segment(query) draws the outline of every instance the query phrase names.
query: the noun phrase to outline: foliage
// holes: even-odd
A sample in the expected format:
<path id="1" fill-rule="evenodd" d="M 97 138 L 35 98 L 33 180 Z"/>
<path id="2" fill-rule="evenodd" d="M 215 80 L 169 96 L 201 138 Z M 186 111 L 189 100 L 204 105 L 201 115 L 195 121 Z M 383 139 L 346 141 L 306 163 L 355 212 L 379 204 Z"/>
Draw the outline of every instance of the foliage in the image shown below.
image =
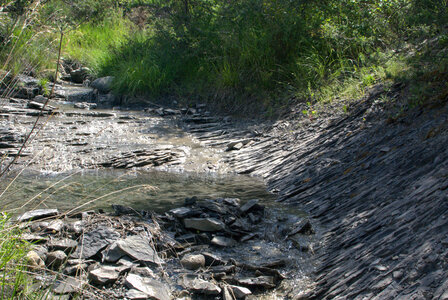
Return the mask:
<path id="1" fill-rule="evenodd" d="M 171 95 L 190 100 L 194 94 L 234 109 L 238 103 L 257 103 L 267 109 L 272 106 L 282 106 L 286 102 L 281 100 L 293 97 L 305 102 L 330 99 L 338 93 L 347 98 L 362 93 L 365 88 L 387 77 L 383 65 L 391 63 L 398 67 L 399 55 L 390 55 L 392 49 L 402 49 L 408 45 L 445 33 L 448 14 L 446 0 L 324 0 L 320 1 L 262 0 L 228 1 L 206 0 L 90 0 L 84 1 L 46 0 L 40 19 L 50 19 L 51 12 L 63 11 L 64 19 L 78 25 L 70 33 L 65 45 L 65 54 L 90 66 L 96 75 L 115 75 L 116 92 L 160 98 Z M 19 8 L 31 5 L 24 0 Z M 15 15 L 25 14 L 17 8 Z"/>

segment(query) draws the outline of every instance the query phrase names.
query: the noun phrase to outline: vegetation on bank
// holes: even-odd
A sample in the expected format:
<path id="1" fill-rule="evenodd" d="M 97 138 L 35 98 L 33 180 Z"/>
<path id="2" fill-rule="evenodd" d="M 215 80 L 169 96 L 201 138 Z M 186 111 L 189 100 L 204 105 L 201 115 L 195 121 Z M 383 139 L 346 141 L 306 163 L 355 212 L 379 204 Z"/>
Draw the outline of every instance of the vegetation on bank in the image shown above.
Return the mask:
<path id="1" fill-rule="evenodd" d="M 172 96 L 187 102 L 208 101 L 229 111 L 257 111 L 271 114 L 292 101 L 312 102 L 322 100 L 326 101 L 337 97 L 347 99 L 359 97 L 367 87 L 385 79 L 421 79 L 423 73 L 439 72 L 439 77 L 446 78 L 447 68 L 448 13 L 446 0 L 344 0 L 306 1 L 272 0 L 221 1 L 209 0 L 147 0 L 65 1 L 61 0 L 31 1 L 17 1 L 13 10 L 9 5 L 2 13 L 16 29 L 8 29 L 8 22 L 3 22 L 1 38 L 4 46 L 0 56 L 5 68 L 17 70 L 24 67 L 23 58 L 35 61 L 24 64 L 35 73 L 43 75 L 55 58 L 48 60 L 48 53 L 53 54 L 62 20 L 65 25 L 64 55 L 90 67 L 95 76 L 115 75 L 115 91 L 122 94 L 144 95 L 155 100 Z M 425 83 L 417 83 L 417 94 L 425 94 Z M 7 61 L 12 48 L 20 59 Z M 441 86 L 439 92 L 446 93 L 447 86 Z"/>

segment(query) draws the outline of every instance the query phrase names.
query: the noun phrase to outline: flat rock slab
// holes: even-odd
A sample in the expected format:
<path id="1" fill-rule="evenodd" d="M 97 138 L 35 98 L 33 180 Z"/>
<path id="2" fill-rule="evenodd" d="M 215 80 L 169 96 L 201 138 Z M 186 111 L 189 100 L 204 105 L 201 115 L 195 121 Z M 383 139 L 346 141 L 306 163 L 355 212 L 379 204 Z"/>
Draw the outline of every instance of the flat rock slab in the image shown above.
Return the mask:
<path id="1" fill-rule="evenodd" d="M 148 278 L 144 278 L 138 275 L 133 274 L 129 274 L 126 278 L 125 282 L 127 286 L 131 288 L 139 291 L 147 295 L 150 299 L 159 300 L 170 300 L 171 298 L 170 292 L 167 286 L 160 282 L 153 279 Z M 140 298 L 133 298 L 136 299 L 142 299 Z"/>
<path id="2" fill-rule="evenodd" d="M 50 241 L 47 245 L 50 251 L 55 251 L 60 250 L 65 252 L 66 253 L 72 253 L 76 248 L 78 244 L 76 241 L 69 239 L 64 239 L 60 240 L 54 240 Z"/>
<path id="3" fill-rule="evenodd" d="M 57 282 L 53 288 L 53 292 L 56 294 L 65 294 L 81 292 L 86 284 L 87 284 L 85 281 L 71 277 L 67 277 L 65 280 Z"/>
<path id="4" fill-rule="evenodd" d="M 236 245 L 238 243 L 233 239 L 229 238 L 220 236 L 215 236 L 211 241 L 212 244 L 217 246 L 224 247 L 231 247 Z"/>
<path id="5" fill-rule="evenodd" d="M 56 209 L 38 209 L 36 210 L 30 211 L 23 214 L 17 218 L 17 221 L 22 222 L 41 219 L 55 216 L 59 214 L 59 211 Z"/>
<path id="6" fill-rule="evenodd" d="M 200 231 L 213 232 L 220 231 L 225 229 L 225 224 L 222 222 L 214 218 L 191 218 L 187 219 L 184 219 L 184 224 L 186 228 L 200 230 Z"/>
<path id="7" fill-rule="evenodd" d="M 113 230 L 105 226 L 99 226 L 93 230 L 85 233 L 81 239 L 81 244 L 73 255 L 74 258 L 82 258 L 86 259 L 90 258 L 94 256 L 105 247 L 114 242 L 120 238 L 120 234 Z"/>
<path id="8" fill-rule="evenodd" d="M 148 263 L 158 265 L 164 264 L 164 261 L 160 259 L 158 255 L 151 245 L 150 246 L 149 240 L 137 235 L 133 236 L 130 236 L 123 240 L 117 241 L 117 245 L 120 250 L 126 255 L 134 259 L 143 263 Z"/>
<path id="9" fill-rule="evenodd" d="M 238 279 L 238 283 L 241 285 L 256 288 L 262 288 L 266 289 L 275 288 L 275 286 L 274 277 L 270 276 L 260 276 L 258 277 L 248 278 L 244 278 Z"/>
<path id="10" fill-rule="evenodd" d="M 183 279 L 183 284 L 185 288 L 193 292 L 201 294 L 210 295 L 218 295 L 221 293 L 222 289 L 218 286 L 212 283 L 199 278 L 194 278 L 191 276 L 184 276 Z"/>
<path id="11" fill-rule="evenodd" d="M 96 285 L 102 286 L 113 283 L 116 281 L 123 272 L 130 269 L 130 267 L 120 266 L 122 267 L 106 266 L 102 266 L 89 272 L 88 277 L 91 282 Z"/>

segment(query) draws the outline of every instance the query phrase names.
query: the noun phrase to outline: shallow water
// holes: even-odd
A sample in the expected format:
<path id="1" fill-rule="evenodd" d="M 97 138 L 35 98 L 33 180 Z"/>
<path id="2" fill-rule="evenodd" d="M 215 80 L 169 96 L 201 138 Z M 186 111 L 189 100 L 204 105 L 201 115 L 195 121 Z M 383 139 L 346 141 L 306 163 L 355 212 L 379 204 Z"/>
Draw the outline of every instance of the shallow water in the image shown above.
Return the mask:
<path id="1" fill-rule="evenodd" d="M 143 171 L 94 170 L 70 173 L 60 173 L 48 174 L 33 172 L 21 174 L 0 198 L 0 202 L 6 210 L 39 208 L 46 207 L 57 208 L 64 211 L 79 207 L 83 210 L 90 209 L 110 209 L 112 203 L 129 206 L 141 210 L 150 210 L 161 212 L 183 204 L 184 198 L 194 196 L 211 199 L 222 197 L 236 197 L 244 201 L 256 198 L 265 204 L 270 206 L 274 205 L 275 195 L 267 192 L 264 184 L 261 180 L 247 176 L 188 173 L 178 173 L 159 171 Z M 8 180 L 3 180 L 1 186 L 2 190 L 13 180 L 11 176 Z"/>

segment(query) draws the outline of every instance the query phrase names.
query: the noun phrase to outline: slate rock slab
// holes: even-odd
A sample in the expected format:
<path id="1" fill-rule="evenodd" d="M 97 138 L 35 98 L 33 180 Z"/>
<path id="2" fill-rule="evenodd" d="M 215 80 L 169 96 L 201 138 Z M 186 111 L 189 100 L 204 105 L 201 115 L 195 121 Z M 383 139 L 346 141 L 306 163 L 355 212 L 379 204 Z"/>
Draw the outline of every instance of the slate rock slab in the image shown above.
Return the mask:
<path id="1" fill-rule="evenodd" d="M 133 289 L 140 291 L 149 296 L 150 299 L 159 300 L 170 300 L 171 298 L 170 292 L 167 286 L 160 282 L 153 279 L 148 278 L 144 278 L 138 275 L 133 274 L 129 274 L 126 278 L 125 282 L 127 286 Z"/>
<path id="2" fill-rule="evenodd" d="M 38 210 L 29 211 L 25 213 L 18 217 L 17 221 L 22 222 L 41 219 L 55 216 L 59 214 L 59 211 L 56 209 L 36 209 Z"/>
<path id="3" fill-rule="evenodd" d="M 53 291 L 56 294 L 63 294 L 74 293 L 82 291 L 86 283 L 85 281 L 71 277 L 67 277 L 65 280 L 57 282 L 54 286 Z"/>
<path id="4" fill-rule="evenodd" d="M 218 286 L 212 283 L 202 279 L 198 278 L 194 278 L 193 276 L 188 276 L 188 275 L 183 277 L 183 284 L 185 288 L 193 292 L 201 294 L 210 295 L 218 295 L 221 293 L 222 289 Z"/>
<path id="5" fill-rule="evenodd" d="M 73 255 L 74 258 L 82 258 L 86 259 L 90 258 L 94 256 L 105 247 L 114 242 L 120 238 L 120 234 L 113 230 L 105 226 L 100 226 L 88 232 L 81 237 L 81 244 Z"/>
<path id="6" fill-rule="evenodd" d="M 76 248 L 78 244 L 76 241 L 69 239 L 64 239 L 60 240 L 54 240 L 50 241 L 47 245 L 50 251 L 55 251 L 60 250 L 65 252 L 66 253 L 72 253 Z"/>
<path id="7" fill-rule="evenodd" d="M 274 277 L 270 276 L 261 276 L 257 277 L 249 278 L 244 278 L 238 279 L 238 283 L 241 285 L 256 288 L 263 288 L 268 289 L 277 287 L 276 286 L 274 281 Z"/>
<path id="8" fill-rule="evenodd" d="M 225 224 L 222 222 L 214 218 L 191 218 L 187 219 L 184 219 L 184 224 L 186 228 L 200 230 L 200 231 L 213 232 L 220 231 L 225 229 Z"/>
<path id="9" fill-rule="evenodd" d="M 120 250 L 130 257 L 143 263 L 148 263 L 157 265 L 164 264 L 164 260 L 160 259 L 157 253 L 150 244 L 149 240 L 137 235 L 133 235 L 135 236 L 130 236 L 123 240 L 117 241 L 117 245 Z"/>
<path id="10" fill-rule="evenodd" d="M 102 286 L 115 282 L 123 272 L 130 269 L 130 267 L 120 266 L 122 267 L 106 266 L 102 266 L 89 272 L 88 277 L 88 278 L 93 284 L 97 285 Z"/>

